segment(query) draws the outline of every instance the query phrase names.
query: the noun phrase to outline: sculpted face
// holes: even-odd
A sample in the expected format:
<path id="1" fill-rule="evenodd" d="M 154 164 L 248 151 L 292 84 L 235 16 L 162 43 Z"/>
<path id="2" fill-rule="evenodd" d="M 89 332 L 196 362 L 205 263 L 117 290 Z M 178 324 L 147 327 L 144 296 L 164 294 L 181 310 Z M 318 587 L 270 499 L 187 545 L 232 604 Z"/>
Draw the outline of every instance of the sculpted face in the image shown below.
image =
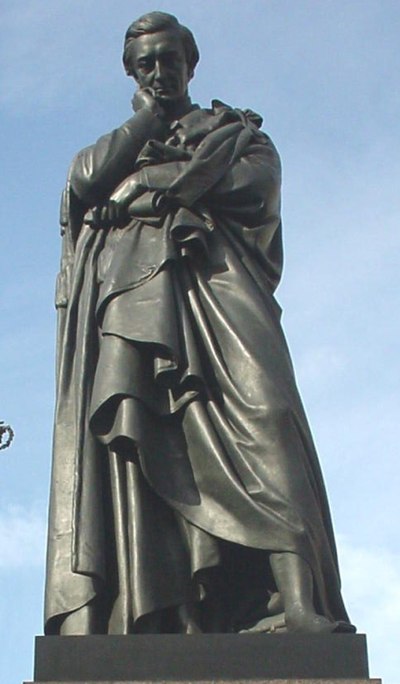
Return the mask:
<path id="1" fill-rule="evenodd" d="M 155 99 L 163 101 L 174 101 L 186 96 L 188 83 L 192 75 L 189 72 L 182 40 L 176 31 L 167 30 L 151 34 L 146 34 L 135 39 L 132 51 L 132 65 L 136 80 L 141 88 L 150 88 L 154 93 Z"/>

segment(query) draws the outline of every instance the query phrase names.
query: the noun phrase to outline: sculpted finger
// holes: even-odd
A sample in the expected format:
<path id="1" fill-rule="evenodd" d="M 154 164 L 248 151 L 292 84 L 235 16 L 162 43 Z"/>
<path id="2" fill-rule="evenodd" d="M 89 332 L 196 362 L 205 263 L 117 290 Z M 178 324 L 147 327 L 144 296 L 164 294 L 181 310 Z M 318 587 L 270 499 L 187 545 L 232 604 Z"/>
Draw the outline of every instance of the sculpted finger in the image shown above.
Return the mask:
<path id="1" fill-rule="evenodd" d="M 109 200 L 107 207 L 108 219 L 111 224 L 117 224 L 120 218 L 120 209 L 118 203 L 112 200 Z"/>
<path id="2" fill-rule="evenodd" d="M 106 222 L 109 218 L 108 213 L 108 207 L 106 206 L 102 206 L 100 212 L 100 219 L 101 223 L 102 223 Z"/>
<path id="3" fill-rule="evenodd" d="M 126 207 L 137 197 L 143 192 L 143 189 L 136 174 L 134 174 L 126 179 L 123 183 L 122 182 L 110 196 L 110 201 L 114 202 L 121 206 Z"/>

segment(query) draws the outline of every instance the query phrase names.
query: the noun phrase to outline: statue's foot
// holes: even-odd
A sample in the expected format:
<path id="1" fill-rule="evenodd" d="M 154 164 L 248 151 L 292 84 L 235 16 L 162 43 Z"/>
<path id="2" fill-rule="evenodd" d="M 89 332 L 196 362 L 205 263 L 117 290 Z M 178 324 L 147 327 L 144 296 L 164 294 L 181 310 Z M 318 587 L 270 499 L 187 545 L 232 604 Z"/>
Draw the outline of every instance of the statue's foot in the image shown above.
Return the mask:
<path id="1" fill-rule="evenodd" d="M 337 621 L 332 621 L 325 617 L 317 614 L 313 611 L 299 606 L 288 609 L 285 615 L 287 628 L 288 632 L 317 633 L 331 633 L 336 631 L 339 625 Z"/>
<path id="2" fill-rule="evenodd" d="M 258 621 L 254 624 L 240 630 L 240 633 L 267 633 L 282 632 L 286 631 L 285 614 L 281 612 L 280 614 L 263 618 Z"/>
<path id="3" fill-rule="evenodd" d="M 280 592 L 275 592 L 271 594 L 271 595 L 267 605 L 268 615 L 276 615 L 284 612 L 284 607 L 282 597 Z"/>

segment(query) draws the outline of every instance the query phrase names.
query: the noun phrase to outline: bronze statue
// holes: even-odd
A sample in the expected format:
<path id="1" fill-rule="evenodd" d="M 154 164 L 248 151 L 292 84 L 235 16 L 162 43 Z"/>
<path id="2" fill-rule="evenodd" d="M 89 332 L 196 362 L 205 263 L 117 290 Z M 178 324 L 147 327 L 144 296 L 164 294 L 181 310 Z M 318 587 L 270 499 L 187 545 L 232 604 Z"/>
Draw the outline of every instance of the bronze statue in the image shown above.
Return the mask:
<path id="1" fill-rule="evenodd" d="M 72 164 L 62 204 L 63 255 L 57 297 L 59 312 L 58 383 L 50 514 L 46 602 L 46 634 L 277 631 L 353 631 L 343 604 L 331 521 L 321 472 L 280 323 L 280 309 L 273 295 L 281 274 L 280 161 L 272 141 L 260 128 L 262 119 L 250 110 L 241 111 L 214 100 L 209 110 L 191 103 L 187 90 L 200 54 L 190 31 L 170 15 L 155 11 L 132 23 L 126 34 L 123 58 L 126 71 L 138 84 L 133 101 L 134 115 L 120 127 L 79 153 Z"/>

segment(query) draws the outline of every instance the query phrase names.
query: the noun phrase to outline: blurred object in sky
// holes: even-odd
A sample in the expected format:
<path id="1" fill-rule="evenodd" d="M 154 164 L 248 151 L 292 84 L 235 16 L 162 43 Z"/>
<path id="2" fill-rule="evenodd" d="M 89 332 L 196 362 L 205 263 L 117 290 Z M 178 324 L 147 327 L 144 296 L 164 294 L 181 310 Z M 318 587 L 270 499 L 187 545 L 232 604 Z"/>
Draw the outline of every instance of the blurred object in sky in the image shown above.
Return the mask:
<path id="1" fill-rule="evenodd" d="M 4 421 L 0 421 L 0 450 L 6 449 L 6 448 L 10 446 L 12 441 L 14 437 L 14 432 L 10 425 L 6 425 L 5 426 Z M 6 434 L 7 436 L 4 442 L 3 443 L 3 439 Z"/>

